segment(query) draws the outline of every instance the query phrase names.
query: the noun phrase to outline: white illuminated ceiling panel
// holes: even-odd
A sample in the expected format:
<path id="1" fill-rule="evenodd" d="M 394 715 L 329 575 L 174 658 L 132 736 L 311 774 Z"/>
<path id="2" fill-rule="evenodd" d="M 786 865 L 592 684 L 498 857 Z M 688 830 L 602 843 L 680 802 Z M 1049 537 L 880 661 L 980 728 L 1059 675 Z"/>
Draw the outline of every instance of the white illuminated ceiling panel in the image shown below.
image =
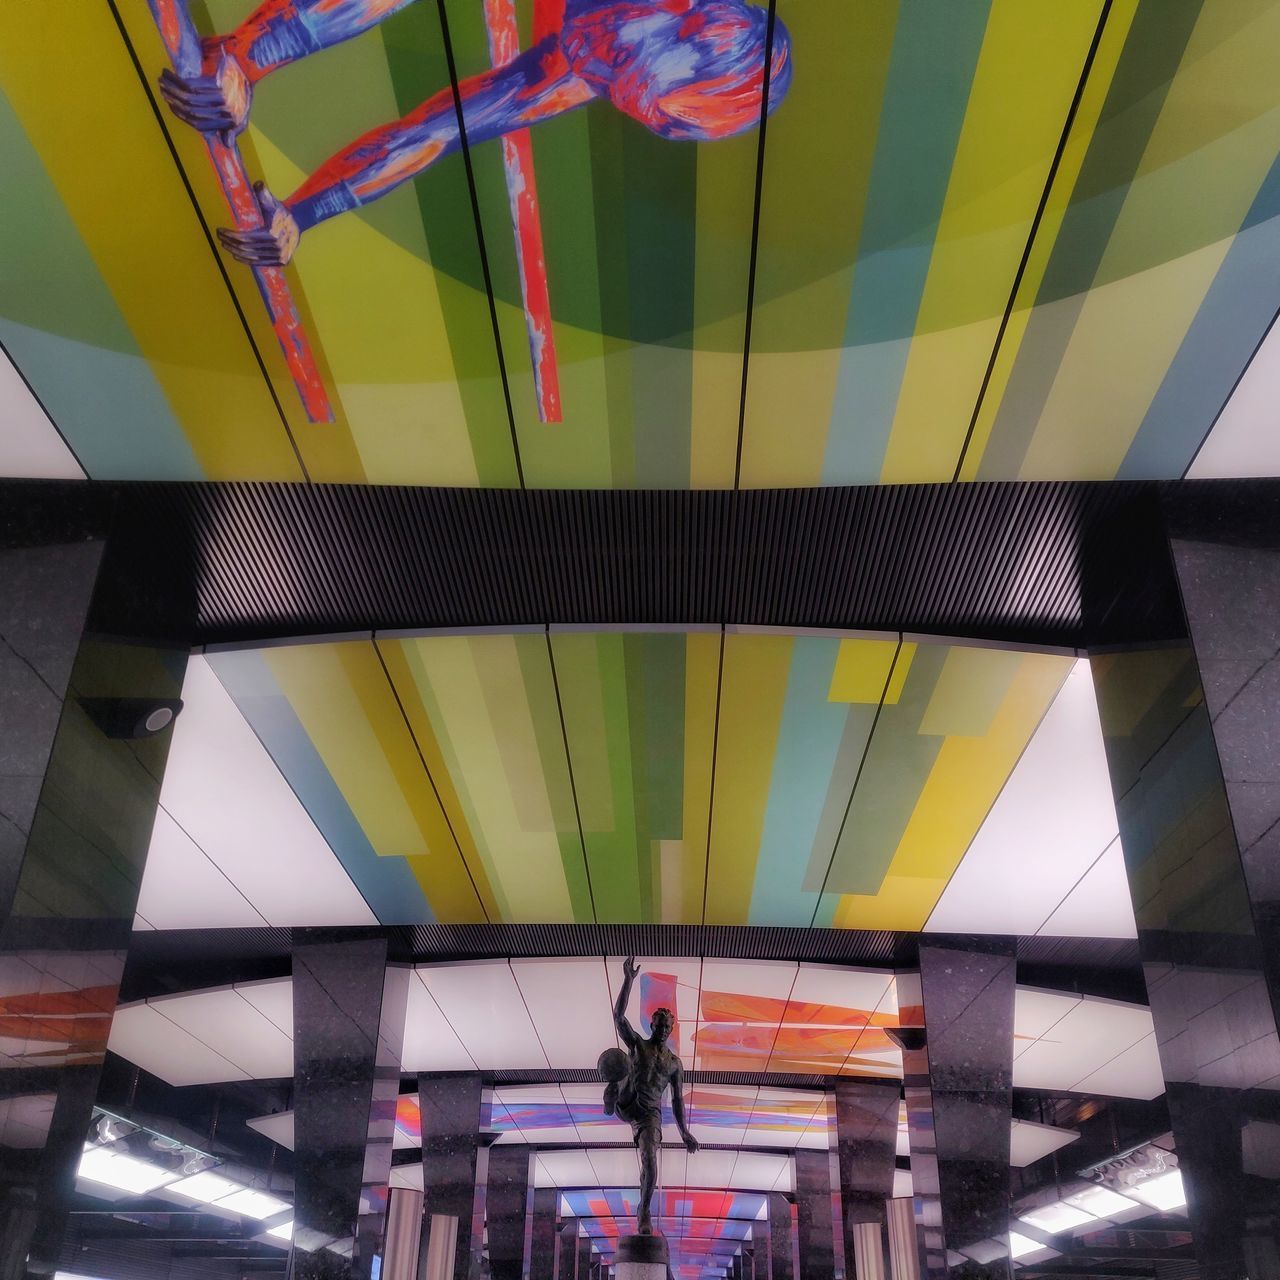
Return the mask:
<path id="1" fill-rule="evenodd" d="M 248 1073 L 212 1047 L 167 1017 L 152 1005 L 144 1002 L 119 1006 L 113 1018 L 108 1048 L 175 1087 L 249 1079 Z"/>
<path id="2" fill-rule="evenodd" d="M 293 1033 L 293 1006 L 291 978 L 283 977 L 258 981 L 234 984 L 237 993 L 291 1040 Z"/>
<path id="3" fill-rule="evenodd" d="M 1105 1064 L 1096 1071 L 1079 1082 L 1077 1089 L 1082 1092 L 1114 1096 L 1154 1099 L 1165 1091 L 1163 1078 L 1155 1036 L 1152 1032 Z"/>
<path id="4" fill-rule="evenodd" d="M 599 1185 L 591 1160 L 585 1151 L 547 1151 L 538 1153 L 534 1167 L 535 1186 L 566 1188 Z M 628 1185 L 635 1180 L 635 1157 L 633 1152 L 624 1152 L 631 1160 L 631 1173 L 619 1182 L 614 1182 L 606 1185 Z"/>
<path id="5" fill-rule="evenodd" d="M 1143 1076 L 1141 1049 L 1131 1058 L 1125 1054 L 1153 1034 L 1151 1014 L 1147 1007 L 1103 999 L 1019 988 L 1015 1013 L 1014 1083 L 1016 1087 L 1100 1093 L 1116 1096 L 1152 1098 L 1164 1091 L 1157 1064 L 1152 1076 Z"/>
<path id="6" fill-rule="evenodd" d="M 602 1050 L 616 1045 L 612 1021 L 611 997 L 603 961 L 600 957 L 580 958 L 512 959 L 511 967 L 550 1066 L 554 1068 L 594 1068 Z"/>
<path id="7" fill-rule="evenodd" d="M 0 442 L 0 476 L 8 478 L 56 479 L 85 479 L 84 472 L 5 352 L 0 348 Z"/>
<path id="8" fill-rule="evenodd" d="M 197 1039 L 214 1048 L 252 1080 L 294 1075 L 293 1040 L 248 1002 L 232 986 L 154 999 L 149 1002 L 152 1008 Z"/>
<path id="9" fill-rule="evenodd" d="M 471 1058 L 480 1069 L 545 1068 L 549 1065 L 510 966 L 504 959 L 419 967 L 418 974 Z"/>
<path id="10" fill-rule="evenodd" d="M 697 1021 L 702 962 L 698 959 L 639 957 L 637 963 L 643 973 L 674 979 L 676 990 L 676 1014 L 682 1024 L 692 1028 Z M 623 956 L 607 958 L 606 973 L 609 983 L 611 1003 L 617 997 L 623 978 L 622 970 Z M 628 1015 L 637 1032 L 642 1032 L 640 1014 L 640 993 L 641 979 L 637 979 L 632 992 Z"/>
<path id="11" fill-rule="evenodd" d="M 289 1150 L 294 1150 L 295 1139 L 294 1112 L 287 1111 L 248 1119 L 246 1125 Z"/>
<path id="12" fill-rule="evenodd" d="M 203 657 L 190 658 L 183 688 L 184 712 L 176 719 L 160 797 L 161 807 L 265 921 L 274 926 L 377 924 L 376 919 L 282 775 Z M 244 923 L 244 905 L 235 905 L 221 892 L 211 895 L 203 911 L 196 910 L 198 883 L 188 886 L 181 871 L 191 863 L 190 850 L 178 844 L 167 827 L 150 849 L 142 887 L 143 917 L 155 928 L 235 926 Z M 181 865 L 168 865 L 175 856 Z"/>
<path id="13" fill-rule="evenodd" d="M 1077 1140 L 1080 1135 L 1078 1131 L 1045 1125 L 1023 1120 L 1013 1119 L 1011 1129 L 1011 1151 L 1010 1162 L 1015 1167 L 1024 1167 Z"/>
<path id="14" fill-rule="evenodd" d="M 1117 840 L 1117 822 L 1089 661 L 1078 660 L 1000 793 L 928 921 L 926 931 L 1035 935 L 1040 932 L 1109 845 Z M 1077 897 L 1073 917 L 1081 936 L 1132 936 L 1132 920 L 1116 935 L 1116 913 L 1107 901 Z"/>
<path id="15" fill-rule="evenodd" d="M 268 922 L 232 882 L 186 833 L 162 806 L 157 809 L 137 910 L 139 918 L 152 928 L 173 929 L 209 927 L 211 921 L 219 927 L 262 927 Z"/>
<path id="16" fill-rule="evenodd" d="M 1240 477 L 1267 477 L 1280 475 L 1280 345 L 1280 325 L 1275 325 L 1265 339 L 1186 474 L 1189 479 Z"/>
<path id="17" fill-rule="evenodd" d="M 1122 846 L 1118 837 L 1099 858 L 1040 930 L 1042 936 L 1137 938 L 1137 932 Z"/>
<path id="18" fill-rule="evenodd" d="M 402 1063 L 405 1072 L 421 1072 L 476 1069 L 476 1063 L 459 1039 L 427 989 L 423 979 L 423 970 L 416 970 L 409 986 Z"/>

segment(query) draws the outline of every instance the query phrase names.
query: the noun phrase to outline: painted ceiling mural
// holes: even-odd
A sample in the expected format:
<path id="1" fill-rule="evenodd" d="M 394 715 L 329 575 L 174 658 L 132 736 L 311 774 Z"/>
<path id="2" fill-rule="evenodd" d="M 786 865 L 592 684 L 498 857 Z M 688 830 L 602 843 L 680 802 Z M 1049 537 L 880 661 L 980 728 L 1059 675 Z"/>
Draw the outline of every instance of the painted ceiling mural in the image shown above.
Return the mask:
<path id="1" fill-rule="evenodd" d="M 192 663 L 162 799 L 161 839 L 171 818 L 196 844 L 220 759 L 242 755 L 203 715 L 206 699 L 247 733 L 246 750 L 266 751 L 363 900 L 359 906 L 383 923 L 576 922 L 755 924 L 920 930 L 930 915 L 1074 665 L 1072 657 L 920 641 L 731 633 L 538 633 L 313 643 L 214 653 Z M 254 821 L 249 788 L 229 781 L 244 803 L 246 820 Z M 261 820 L 243 837 L 250 847 L 264 839 Z M 149 888 L 145 884 L 139 912 L 148 919 Z"/>
<path id="2" fill-rule="evenodd" d="M 194 0 L 186 30 L 180 0 L 47 1 L 0 11 L 0 341 L 25 383 L 4 366 L 5 403 L 34 395 L 92 478 L 300 479 L 460 485 L 711 487 L 1021 478 L 1178 476 L 1186 471 L 1274 316 L 1280 183 L 1274 138 L 1280 117 L 1280 5 L 1271 0 L 964 0 L 864 0 L 346 0 Z M 459 147 L 454 83 L 469 145 Z M 49 433 L 37 406 L 21 420 Z"/>

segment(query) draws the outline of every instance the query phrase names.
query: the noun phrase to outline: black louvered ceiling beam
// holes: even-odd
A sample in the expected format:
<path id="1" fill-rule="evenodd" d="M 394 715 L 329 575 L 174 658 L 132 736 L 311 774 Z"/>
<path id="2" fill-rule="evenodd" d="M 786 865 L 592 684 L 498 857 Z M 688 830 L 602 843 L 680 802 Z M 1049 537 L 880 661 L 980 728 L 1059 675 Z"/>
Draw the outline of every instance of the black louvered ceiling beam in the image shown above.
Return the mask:
<path id="1" fill-rule="evenodd" d="M 1161 488 L 1145 483 L 1011 483 L 741 491 L 531 491 L 230 483 L 83 484 L 8 482 L 0 485 L 0 536 L 21 539 L 28 528 L 112 528 L 93 620 L 102 629 L 200 644 L 375 631 L 574 625 L 761 626 L 907 632 L 1025 644 L 1081 647 L 1178 636 L 1183 623 L 1160 528 Z"/>

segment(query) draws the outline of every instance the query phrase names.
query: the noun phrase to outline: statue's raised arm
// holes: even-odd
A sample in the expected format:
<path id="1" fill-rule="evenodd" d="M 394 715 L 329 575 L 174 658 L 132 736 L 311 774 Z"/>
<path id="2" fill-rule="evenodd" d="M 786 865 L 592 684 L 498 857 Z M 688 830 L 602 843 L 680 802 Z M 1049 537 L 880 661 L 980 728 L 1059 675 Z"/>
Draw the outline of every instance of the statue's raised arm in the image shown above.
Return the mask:
<path id="1" fill-rule="evenodd" d="M 614 1008 L 614 1024 L 622 1042 L 630 1051 L 640 1039 L 627 1018 L 626 1013 L 634 980 L 639 972 L 639 967 L 635 962 L 634 957 L 628 957 L 623 964 L 624 978 Z"/>

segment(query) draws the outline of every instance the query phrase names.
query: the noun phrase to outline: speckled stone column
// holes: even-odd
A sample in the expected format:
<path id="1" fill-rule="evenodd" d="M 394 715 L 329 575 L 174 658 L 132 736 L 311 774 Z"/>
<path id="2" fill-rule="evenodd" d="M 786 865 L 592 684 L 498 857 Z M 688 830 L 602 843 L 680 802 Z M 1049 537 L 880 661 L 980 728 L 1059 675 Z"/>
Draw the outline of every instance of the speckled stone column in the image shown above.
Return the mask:
<path id="1" fill-rule="evenodd" d="M 558 1193 L 555 1188 L 548 1187 L 532 1190 L 532 1226 L 530 1237 L 529 1280 L 555 1280 L 556 1238 L 557 1234 L 556 1217 Z"/>
<path id="2" fill-rule="evenodd" d="M 422 1280 L 447 1280 L 447 1249 L 438 1239 L 432 1247 L 432 1235 L 443 1233 L 452 1236 L 453 1280 L 478 1280 L 481 1270 L 486 1194 L 488 1150 L 480 1144 L 480 1135 L 487 1119 L 487 1091 L 477 1073 L 445 1073 L 419 1075 L 419 1097 L 423 1143 L 424 1195 L 423 1247 L 420 1251 L 419 1274 Z M 433 1274 L 432 1267 L 439 1267 L 443 1274 Z"/>
<path id="3" fill-rule="evenodd" d="M 901 1093 L 896 1083 L 851 1080 L 836 1083 L 835 1096 L 841 1206 L 848 1273 L 860 1280 L 880 1280 L 884 1271 L 884 1226 L 886 1219 L 886 1203 L 892 1196 L 896 1159 L 895 1154 Z"/>
<path id="4" fill-rule="evenodd" d="M 489 1265 L 492 1280 L 522 1280 L 526 1273 L 526 1228 L 530 1207 L 529 1179 L 532 1148 L 522 1144 L 498 1144 L 489 1151 L 486 1199 L 486 1218 Z"/>

